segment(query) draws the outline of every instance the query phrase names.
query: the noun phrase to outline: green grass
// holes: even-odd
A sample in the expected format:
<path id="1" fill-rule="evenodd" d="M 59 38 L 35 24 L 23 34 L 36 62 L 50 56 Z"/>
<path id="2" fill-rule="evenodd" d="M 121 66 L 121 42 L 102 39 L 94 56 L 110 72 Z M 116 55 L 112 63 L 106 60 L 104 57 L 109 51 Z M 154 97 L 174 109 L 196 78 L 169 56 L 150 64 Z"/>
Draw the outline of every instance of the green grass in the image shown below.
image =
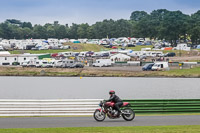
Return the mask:
<path id="1" fill-rule="evenodd" d="M 20 54 L 27 53 L 36 54 L 47 53 L 51 53 L 66 52 L 71 51 L 75 52 L 88 51 L 93 51 L 95 52 L 105 50 L 109 50 L 104 47 L 99 45 L 93 44 L 80 44 L 82 43 L 78 44 L 67 43 L 64 45 L 70 45 L 71 47 L 71 49 L 63 50 L 59 50 L 61 49 L 57 50 L 50 49 L 48 50 L 18 50 L 10 51 L 11 54 Z M 72 49 L 76 47 L 78 49 Z"/>
<path id="2" fill-rule="evenodd" d="M 200 67 L 197 67 L 195 68 L 190 69 L 186 69 L 182 68 L 184 69 L 179 69 L 167 71 L 161 72 L 159 74 L 164 76 L 171 77 L 200 77 Z"/>
<path id="3" fill-rule="evenodd" d="M 67 128 L 37 128 L 19 129 L 0 129 L 0 132 L 3 133 L 189 133 L 195 133 L 200 132 L 200 125 L 190 125 L 186 126 L 146 126 L 120 127 L 85 127 Z"/>

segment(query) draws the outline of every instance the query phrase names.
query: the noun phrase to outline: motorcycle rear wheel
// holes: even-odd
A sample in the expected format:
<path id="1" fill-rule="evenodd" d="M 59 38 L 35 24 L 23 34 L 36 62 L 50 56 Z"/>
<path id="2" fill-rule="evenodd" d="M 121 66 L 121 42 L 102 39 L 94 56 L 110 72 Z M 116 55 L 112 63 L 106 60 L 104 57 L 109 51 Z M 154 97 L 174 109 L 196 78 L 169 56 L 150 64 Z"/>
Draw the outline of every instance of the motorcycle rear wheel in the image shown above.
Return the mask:
<path id="1" fill-rule="evenodd" d="M 123 110 L 122 116 L 124 120 L 128 121 L 132 121 L 135 117 L 135 112 L 131 109 L 129 108 L 127 108 Z"/>
<path id="2" fill-rule="evenodd" d="M 99 122 L 105 121 L 104 120 L 106 116 L 104 112 L 100 112 L 100 110 L 96 110 L 93 115 L 94 119 Z"/>

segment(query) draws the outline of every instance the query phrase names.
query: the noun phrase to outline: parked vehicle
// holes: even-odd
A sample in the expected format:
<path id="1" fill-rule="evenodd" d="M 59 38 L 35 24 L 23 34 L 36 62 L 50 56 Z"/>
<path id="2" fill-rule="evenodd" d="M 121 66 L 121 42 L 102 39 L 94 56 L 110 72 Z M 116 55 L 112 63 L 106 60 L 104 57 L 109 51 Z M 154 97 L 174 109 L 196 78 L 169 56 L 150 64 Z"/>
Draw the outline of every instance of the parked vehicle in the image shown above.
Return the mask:
<path id="1" fill-rule="evenodd" d="M 142 68 L 143 71 L 147 71 L 152 70 L 152 65 L 153 67 L 154 63 L 147 63 L 149 64 L 145 64 Z"/>
<path id="2" fill-rule="evenodd" d="M 0 46 L 0 51 L 4 51 L 4 50 L 3 46 Z"/>
<path id="3" fill-rule="evenodd" d="M 93 51 L 89 51 L 85 54 L 86 57 L 90 57 L 95 53 Z"/>
<path id="4" fill-rule="evenodd" d="M 135 45 L 131 43 L 129 43 L 128 42 L 127 47 L 135 47 Z"/>
<path id="5" fill-rule="evenodd" d="M 112 65 L 112 61 L 109 59 L 98 59 L 98 61 L 97 59 L 95 63 L 93 63 L 93 67 L 107 67 Z"/>
<path id="6" fill-rule="evenodd" d="M 118 117 L 117 112 L 114 108 L 115 103 L 113 102 L 107 102 L 101 101 L 99 105 L 101 107 L 100 109 L 96 109 L 93 115 L 93 116 L 95 120 L 101 122 L 102 120 L 103 122 L 107 114 L 108 118 L 112 119 L 116 119 L 121 117 L 122 116 L 124 120 L 128 121 L 132 121 L 135 117 L 135 112 L 130 108 L 127 107 L 130 105 L 128 102 L 124 102 L 122 106 L 124 108 L 122 109 L 121 110 L 122 113 Z"/>
<path id="7" fill-rule="evenodd" d="M 104 45 L 105 48 L 112 48 L 114 46 L 110 45 Z"/>
<path id="8" fill-rule="evenodd" d="M 26 62 L 22 62 L 21 65 L 23 67 L 28 67 L 28 65 L 29 61 L 24 61 Z"/>
<path id="9" fill-rule="evenodd" d="M 177 55 L 173 52 L 169 52 L 171 53 L 167 53 L 163 56 L 168 57 L 173 57 Z"/>
<path id="10" fill-rule="evenodd" d="M 101 57 L 109 57 L 111 55 L 108 53 L 103 53 L 102 52 Z"/>
<path id="11" fill-rule="evenodd" d="M 35 67 L 37 67 L 50 68 L 54 66 L 54 63 L 53 62 L 49 62 L 46 60 L 38 60 L 37 62 L 36 60 Z"/>
<path id="12" fill-rule="evenodd" d="M 63 60 L 62 62 L 62 66 L 60 67 L 64 68 L 68 68 L 72 66 L 75 62 L 74 60 Z"/>
<path id="13" fill-rule="evenodd" d="M 152 70 L 155 71 L 165 70 L 169 70 L 170 69 L 168 63 L 169 62 L 154 62 L 156 63 L 152 66 Z"/>
<path id="14" fill-rule="evenodd" d="M 69 67 L 72 68 L 83 68 L 84 66 L 84 64 L 79 62 L 75 62 L 74 64 Z"/>
<path id="15" fill-rule="evenodd" d="M 61 68 L 62 66 L 62 60 L 58 60 L 60 61 L 56 61 L 54 66 L 57 68 Z"/>

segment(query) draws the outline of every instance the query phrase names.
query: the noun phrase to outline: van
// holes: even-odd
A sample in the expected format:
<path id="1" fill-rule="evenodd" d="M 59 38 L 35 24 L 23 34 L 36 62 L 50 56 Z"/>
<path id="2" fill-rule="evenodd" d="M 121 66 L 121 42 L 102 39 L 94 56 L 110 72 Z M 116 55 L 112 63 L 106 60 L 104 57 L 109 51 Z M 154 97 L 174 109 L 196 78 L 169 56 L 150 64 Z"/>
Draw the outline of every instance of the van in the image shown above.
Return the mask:
<path id="1" fill-rule="evenodd" d="M 98 59 L 98 61 L 97 59 L 95 63 L 93 63 L 93 67 L 107 67 L 112 65 L 112 61 L 109 59 Z"/>
<path id="2" fill-rule="evenodd" d="M 155 62 L 155 63 L 152 67 L 152 71 L 156 71 L 169 70 L 170 69 L 168 63 L 169 62 Z"/>

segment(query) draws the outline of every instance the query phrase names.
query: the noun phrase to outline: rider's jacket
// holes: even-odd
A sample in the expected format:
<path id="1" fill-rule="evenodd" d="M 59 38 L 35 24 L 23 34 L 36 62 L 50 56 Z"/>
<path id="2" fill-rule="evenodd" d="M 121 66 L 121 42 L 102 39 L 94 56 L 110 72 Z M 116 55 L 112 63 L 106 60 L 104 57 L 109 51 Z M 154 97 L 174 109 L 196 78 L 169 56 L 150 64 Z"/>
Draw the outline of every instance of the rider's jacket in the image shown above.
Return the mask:
<path id="1" fill-rule="evenodd" d="M 109 100 L 106 101 L 111 101 L 115 103 L 122 102 L 122 100 L 116 95 L 114 94 L 110 96 Z"/>

